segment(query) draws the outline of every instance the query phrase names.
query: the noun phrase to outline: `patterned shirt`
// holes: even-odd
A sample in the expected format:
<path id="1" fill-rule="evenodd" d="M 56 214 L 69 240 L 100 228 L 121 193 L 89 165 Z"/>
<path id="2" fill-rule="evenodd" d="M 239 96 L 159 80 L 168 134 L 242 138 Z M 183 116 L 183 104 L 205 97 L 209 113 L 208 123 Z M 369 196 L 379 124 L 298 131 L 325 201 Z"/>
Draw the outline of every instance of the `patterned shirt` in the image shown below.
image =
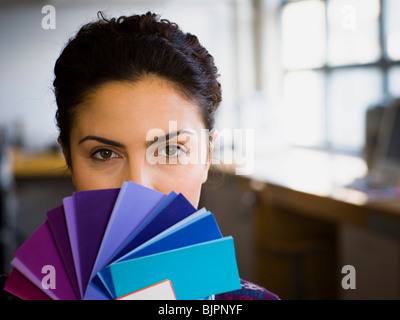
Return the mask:
<path id="1" fill-rule="evenodd" d="M 262 287 L 242 279 L 241 280 L 241 289 L 232 291 L 226 293 L 215 295 L 215 300 L 280 300 L 280 298 L 275 294 L 269 291 Z"/>

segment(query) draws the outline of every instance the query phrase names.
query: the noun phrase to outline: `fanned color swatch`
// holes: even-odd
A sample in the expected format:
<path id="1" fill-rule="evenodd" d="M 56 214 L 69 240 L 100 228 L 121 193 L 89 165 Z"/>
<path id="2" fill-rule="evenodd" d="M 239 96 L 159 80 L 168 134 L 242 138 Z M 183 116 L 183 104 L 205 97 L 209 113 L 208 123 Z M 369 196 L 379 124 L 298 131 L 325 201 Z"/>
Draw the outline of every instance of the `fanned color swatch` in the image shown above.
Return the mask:
<path id="1" fill-rule="evenodd" d="M 183 195 L 172 192 L 167 195 L 132 182 L 125 182 L 121 188 L 74 192 L 72 196 L 63 199 L 62 204 L 46 213 L 47 218 L 42 224 L 17 250 L 11 263 L 13 267 L 4 289 L 24 300 L 142 300 L 177 299 L 182 300 L 205 299 L 213 295 L 241 288 L 236 261 L 233 238 L 222 236 L 213 214 L 204 208 L 197 210 Z"/>

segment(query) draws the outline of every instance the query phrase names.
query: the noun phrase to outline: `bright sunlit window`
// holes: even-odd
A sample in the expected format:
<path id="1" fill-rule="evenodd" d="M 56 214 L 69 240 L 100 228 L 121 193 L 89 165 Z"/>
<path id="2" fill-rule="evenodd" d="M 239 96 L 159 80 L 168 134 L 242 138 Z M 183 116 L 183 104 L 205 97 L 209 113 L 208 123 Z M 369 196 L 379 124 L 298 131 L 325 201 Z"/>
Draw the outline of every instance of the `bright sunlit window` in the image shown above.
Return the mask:
<path id="1" fill-rule="evenodd" d="M 381 52 L 379 44 L 379 22 L 380 4 L 378 0 L 329 0 L 327 3 L 328 28 L 329 32 L 328 41 L 328 63 L 331 65 L 339 65 L 376 62 L 380 57 Z"/>
<path id="2" fill-rule="evenodd" d="M 283 54 L 284 66 L 289 69 L 302 68 L 310 68 L 323 66 L 325 58 L 325 30 L 324 7 L 323 2 L 316 0 L 294 3 L 286 6 L 282 13 L 282 23 Z"/>
<path id="3" fill-rule="evenodd" d="M 328 143 L 341 150 L 357 150 L 364 145 L 364 125 L 365 115 L 367 108 L 372 106 L 375 102 L 379 101 L 382 95 L 382 76 L 380 71 L 376 68 L 365 68 L 360 67 L 356 68 L 342 69 L 333 70 L 328 77 L 327 107 L 328 129 L 327 135 Z"/>
<path id="4" fill-rule="evenodd" d="M 322 107 L 324 99 L 324 80 L 322 74 L 316 71 L 299 71 L 297 72 L 290 72 L 285 75 L 284 82 L 284 105 L 286 117 L 286 126 L 284 131 L 287 136 L 287 140 L 299 145 L 311 146 L 320 144 L 324 141 L 320 140 L 323 135 L 323 124 L 324 120 Z"/>
<path id="5" fill-rule="evenodd" d="M 400 0 L 303 0 L 289 1 L 281 1 L 281 16 L 282 62 L 284 70 L 284 106 L 287 122 L 287 137 L 292 144 L 361 154 L 365 141 L 365 117 L 367 109 L 378 104 L 387 97 L 400 97 L 400 20 L 398 16 L 400 9 Z"/>
<path id="6" fill-rule="evenodd" d="M 387 12 L 385 27 L 387 31 L 387 56 L 391 59 L 396 60 L 400 60 L 400 21 L 399 17 L 400 7 L 400 1 L 396 0 L 386 0 Z"/>

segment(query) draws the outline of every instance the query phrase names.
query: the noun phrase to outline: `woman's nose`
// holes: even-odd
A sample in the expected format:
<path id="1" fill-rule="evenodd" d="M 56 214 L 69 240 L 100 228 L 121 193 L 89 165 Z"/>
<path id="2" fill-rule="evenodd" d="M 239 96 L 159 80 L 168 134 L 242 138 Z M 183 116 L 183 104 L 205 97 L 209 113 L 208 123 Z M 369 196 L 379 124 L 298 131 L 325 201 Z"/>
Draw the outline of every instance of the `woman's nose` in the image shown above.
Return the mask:
<path id="1" fill-rule="evenodd" d="M 149 188 L 153 188 L 151 170 L 148 170 L 147 166 L 143 162 L 139 161 L 135 161 L 129 165 L 128 171 L 126 176 L 127 180 L 132 181 L 139 184 Z"/>

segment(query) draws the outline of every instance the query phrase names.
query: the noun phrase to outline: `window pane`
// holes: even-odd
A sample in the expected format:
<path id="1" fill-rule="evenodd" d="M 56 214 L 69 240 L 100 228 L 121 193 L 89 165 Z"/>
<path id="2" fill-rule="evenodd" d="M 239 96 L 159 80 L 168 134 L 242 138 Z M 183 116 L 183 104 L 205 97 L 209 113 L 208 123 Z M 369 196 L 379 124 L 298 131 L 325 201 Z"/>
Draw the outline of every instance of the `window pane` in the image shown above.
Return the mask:
<path id="1" fill-rule="evenodd" d="M 389 94 L 393 96 L 394 97 L 400 97 L 400 66 L 395 66 L 397 67 L 393 67 L 388 71 L 389 87 Z"/>
<path id="2" fill-rule="evenodd" d="M 382 97 L 382 76 L 380 71 L 374 68 L 372 69 L 359 68 L 348 70 L 339 70 L 332 72 L 329 78 L 328 93 L 328 127 L 329 141 L 333 147 L 346 150 L 361 152 L 364 145 L 365 137 L 364 138 L 365 128 L 365 114 L 368 107 L 377 103 Z"/>
<path id="3" fill-rule="evenodd" d="M 285 6 L 282 13 L 282 38 L 283 60 L 284 67 L 288 69 L 321 67 L 324 63 L 325 57 L 325 45 L 326 41 L 325 34 L 325 6 L 322 1 L 314 0 L 308 0 L 299 2 L 291 3 Z"/>
<path id="4" fill-rule="evenodd" d="M 400 9 L 400 0 L 386 0 L 386 18 L 385 16 L 387 35 L 387 54 L 390 59 L 396 60 L 400 60 L 400 21 L 399 17 Z"/>
<path id="5" fill-rule="evenodd" d="M 380 7 L 379 0 L 328 0 L 328 63 L 332 65 L 350 64 L 376 62 L 380 57 L 381 51 L 379 44 L 379 19 Z"/>
<path id="6" fill-rule="evenodd" d="M 292 72 L 285 75 L 284 82 L 284 108 L 285 130 L 289 142 L 297 145 L 312 146 L 321 145 L 324 139 L 323 130 L 323 112 L 324 90 L 324 83 L 322 73 L 311 71 L 305 71 L 303 72 Z"/>

